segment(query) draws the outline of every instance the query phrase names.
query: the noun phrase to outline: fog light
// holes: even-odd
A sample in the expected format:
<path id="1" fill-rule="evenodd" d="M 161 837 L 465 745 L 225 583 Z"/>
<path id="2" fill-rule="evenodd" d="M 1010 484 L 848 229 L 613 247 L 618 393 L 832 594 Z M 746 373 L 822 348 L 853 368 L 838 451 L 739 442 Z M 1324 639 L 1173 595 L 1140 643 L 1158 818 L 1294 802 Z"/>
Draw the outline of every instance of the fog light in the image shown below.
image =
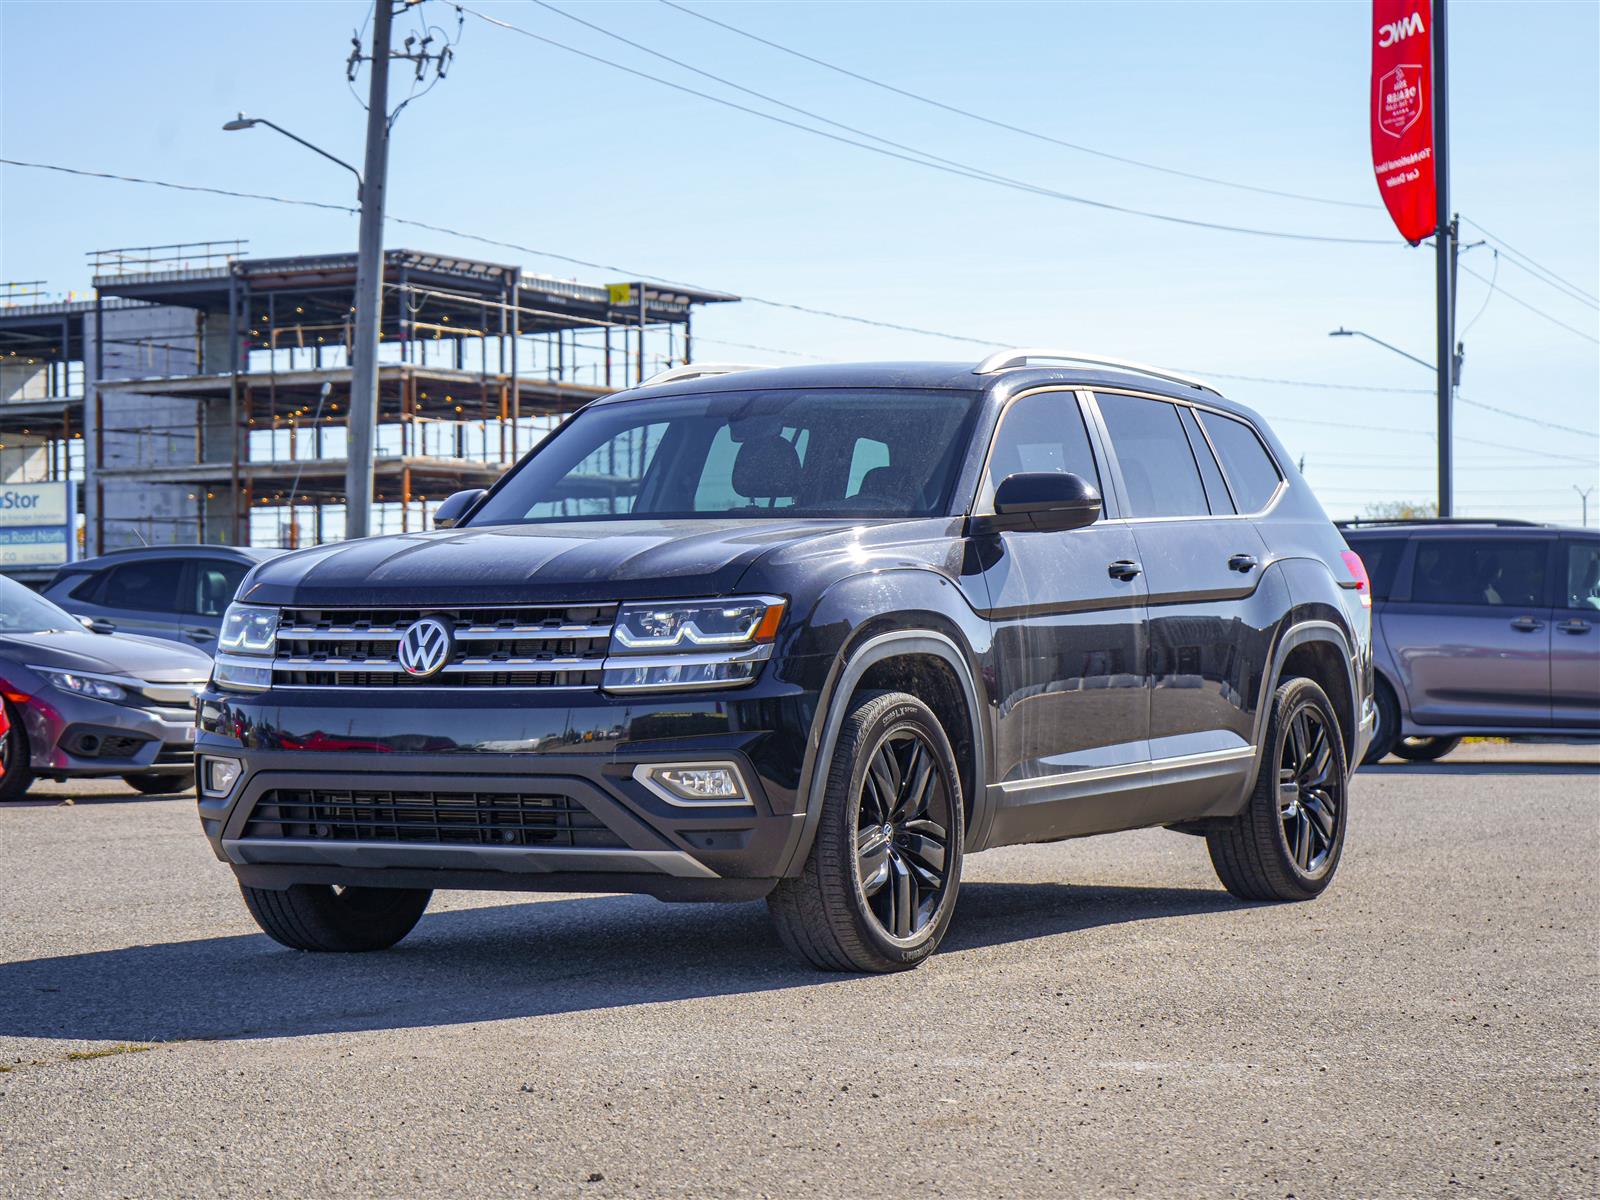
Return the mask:
<path id="1" fill-rule="evenodd" d="M 242 773 L 242 766 L 239 761 L 230 758 L 206 757 L 203 761 L 201 776 L 201 790 L 206 796 L 222 797 L 229 793 Z"/>
<path id="2" fill-rule="evenodd" d="M 750 803 L 749 794 L 738 766 L 731 762 L 642 765 L 634 768 L 633 777 L 659 797 L 673 805 L 744 805 Z"/>

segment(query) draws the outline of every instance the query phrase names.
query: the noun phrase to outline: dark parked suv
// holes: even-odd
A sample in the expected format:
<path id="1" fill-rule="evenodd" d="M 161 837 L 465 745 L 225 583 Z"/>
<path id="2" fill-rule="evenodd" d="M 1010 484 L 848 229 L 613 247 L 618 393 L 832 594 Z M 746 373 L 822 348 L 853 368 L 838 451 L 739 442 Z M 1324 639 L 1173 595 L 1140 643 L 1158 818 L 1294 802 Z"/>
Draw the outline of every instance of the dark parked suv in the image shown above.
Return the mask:
<path id="1" fill-rule="evenodd" d="M 1332 880 L 1346 832 L 1348 776 L 1370 737 L 1372 664 L 1366 575 L 1262 421 L 1201 383 L 1128 363 L 1018 350 L 972 364 L 855 365 L 734 371 L 684 367 L 584 408 L 487 492 L 458 493 L 438 508 L 439 531 L 316 547 L 255 566 L 227 615 L 198 733 L 201 823 L 262 928 L 285 945 L 316 950 L 381 949 L 408 933 L 437 887 L 642 892 L 677 900 L 767 900 L 784 941 L 817 967 L 877 971 L 914 966 L 936 948 L 951 919 L 966 853 L 1156 825 L 1204 837 L 1223 885 L 1247 900 L 1309 900 Z"/>
<path id="2" fill-rule="evenodd" d="M 1347 541 L 1366 561 L 1373 588 L 1377 722 L 1366 760 L 1373 763 L 1390 753 L 1414 761 L 1433 761 L 1452 751 L 1466 735 L 1600 739 L 1600 533 L 1524 521 L 1457 520 L 1356 522 L 1342 525 Z"/>

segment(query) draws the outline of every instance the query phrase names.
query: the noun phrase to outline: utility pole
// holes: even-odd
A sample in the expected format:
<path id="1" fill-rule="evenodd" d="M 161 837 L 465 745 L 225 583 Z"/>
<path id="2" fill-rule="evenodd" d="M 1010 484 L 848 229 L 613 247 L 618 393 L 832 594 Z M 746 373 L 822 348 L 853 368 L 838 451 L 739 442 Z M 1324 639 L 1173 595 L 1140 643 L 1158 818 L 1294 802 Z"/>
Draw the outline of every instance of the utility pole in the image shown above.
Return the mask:
<path id="1" fill-rule="evenodd" d="M 388 91 L 393 0 L 377 0 L 374 5 L 366 141 L 359 234 L 351 392 L 348 416 L 346 493 L 346 538 L 368 537 L 374 489 L 374 451 L 378 404 L 378 349 L 382 299 L 383 229 L 389 130 Z"/>
<path id="2" fill-rule="evenodd" d="M 1452 454 L 1453 418 L 1453 380 L 1455 364 L 1455 265 L 1457 230 L 1450 211 L 1448 140 L 1447 0 L 1432 0 L 1432 15 L 1434 158 L 1436 189 L 1436 303 L 1437 345 L 1436 352 L 1437 388 L 1438 516 L 1452 516 L 1453 474 Z"/>
<path id="3" fill-rule="evenodd" d="M 1586 528 L 1588 523 L 1587 518 L 1587 504 L 1589 495 L 1595 490 L 1593 486 L 1586 489 L 1579 489 L 1577 485 L 1573 485 L 1573 490 L 1578 492 L 1580 496 L 1582 504 L 1582 513 L 1581 526 Z"/>

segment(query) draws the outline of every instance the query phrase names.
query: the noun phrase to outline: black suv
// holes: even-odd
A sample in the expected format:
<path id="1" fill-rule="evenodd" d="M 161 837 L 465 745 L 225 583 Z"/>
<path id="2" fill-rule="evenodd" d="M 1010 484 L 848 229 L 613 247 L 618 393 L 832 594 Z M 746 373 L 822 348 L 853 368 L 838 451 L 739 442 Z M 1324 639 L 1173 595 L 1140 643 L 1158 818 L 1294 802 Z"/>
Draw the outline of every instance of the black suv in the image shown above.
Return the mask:
<path id="1" fill-rule="evenodd" d="M 1130 363 L 1018 350 L 978 364 L 916 363 L 743 370 L 685 367 L 583 408 L 487 492 L 457 493 L 438 508 L 438 531 L 320 546 L 254 567 L 227 615 L 198 730 L 201 823 L 263 930 L 293 948 L 342 951 L 386 948 L 408 933 L 437 887 L 650 893 L 667 900 L 767 900 L 784 942 L 819 968 L 879 971 L 915 966 L 936 948 L 951 919 L 966 853 L 1155 825 L 1205 837 L 1223 885 L 1247 900 L 1308 900 L 1328 885 L 1342 853 L 1350 766 L 1362 757 L 1373 721 L 1369 603 L 1365 573 L 1263 422 L 1202 383 Z"/>

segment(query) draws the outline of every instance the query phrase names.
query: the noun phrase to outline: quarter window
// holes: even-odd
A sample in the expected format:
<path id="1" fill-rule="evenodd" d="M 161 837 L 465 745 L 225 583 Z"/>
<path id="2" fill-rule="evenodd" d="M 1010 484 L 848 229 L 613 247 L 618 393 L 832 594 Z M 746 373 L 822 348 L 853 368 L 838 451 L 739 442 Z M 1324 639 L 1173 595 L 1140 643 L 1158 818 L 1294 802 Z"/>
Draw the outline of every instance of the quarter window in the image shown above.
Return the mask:
<path id="1" fill-rule="evenodd" d="M 1020 473 L 1075 473 L 1099 489 L 1100 479 L 1076 395 L 1070 392 L 1050 391 L 1023 396 L 1010 405 L 1005 413 L 991 453 L 986 497 L 991 500 L 994 491 L 1007 476 Z"/>
<path id="2" fill-rule="evenodd" d="M 196 563 L 194 580 L 195 596 L 192 611 L 201 615 L 221 615 L 230 603 L 249 568 L 248 564 L 223 560 L 204 560 Z"/>
<path id="3" fill-rule="evenodd" d="M 1281 482 L 1281 477 L 1270 455 L 1253 429 L 1245 422 L 1213 412 L 1201 412 L 1200 418 L 1218 453 L 1240 511 L 1248 513 L 1256 512 L 1266 507 Z"/>
<path id="4" fill-rule="evenodd" d="M 1161 517 L 1206 515 L 1210 512 L 1200 472 L 1176 407 L 1171 403 L 1112 393 L 1097 396 L 1126 487 L 1132 517 Z"/>
<path id="5" fill-rule="evenodd" d="M 1545 571 L 1548 543 L 1541 540 L 1482 540 L 1457 538 L 1421 541 L 1418 545 L 1412 590 L 1413 602 L 1520 608 L 1539 607 L 1545 603 Z"/>

